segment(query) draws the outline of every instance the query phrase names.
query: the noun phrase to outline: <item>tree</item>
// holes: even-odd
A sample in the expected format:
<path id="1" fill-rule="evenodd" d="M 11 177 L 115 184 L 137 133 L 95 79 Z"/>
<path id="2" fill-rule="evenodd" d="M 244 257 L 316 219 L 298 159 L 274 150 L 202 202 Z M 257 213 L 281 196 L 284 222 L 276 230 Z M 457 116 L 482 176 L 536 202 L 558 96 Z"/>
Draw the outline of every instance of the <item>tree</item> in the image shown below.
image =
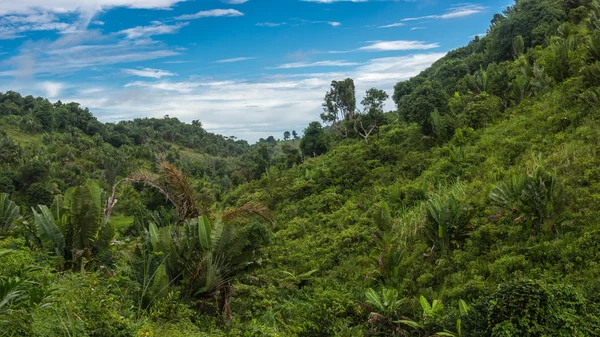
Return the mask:
<path id="1" fill-rule="evenodd" d="M 317 156 L 323 154 L 327 152 L 327 142 L 326 135 L 320 123 L 315 121 L 310 123 L 308 127 L 304 131 L 304 136 L 300 144 L 300 148 L 305 156 Z"/>
<path id="2" fill-rule="evenodd" d="M 368 145 L 368 139 L 374 130 L 378 130 L 384 118 L 383 115 L 383 109 L 385 101 L 390 97 L 385 91 L 374 88 L 368 89 L 365 96 L 361 103 L 363 106 L 363 113 L 357 116 L 357 117 L 354 121 L 354 131 L 363 138 Z"/>
<path id="3" fill-rule="evenodd" d="M 286 142 L 289 138 L 290 140 L 290 133 L 289 131 L 285 131 L 284 134 L 284 139 Z"/>
<path id="4" fill-rule="evenodd" d="M 267 144 L 268 143 L 275 144 L 277 143 L 277 141 L 272 135 L 270 136 L 266 139 Z"/>
<path id="5" fill-rule="evenodd" d="M 292 132 L 292 136 L 294 140 L 297 140 L 299 138 L 297 133 L 294 129 Z"/>
<path id="6" fill-rule="evenodd" d="M 332 81 L 330 90 L 325 95 L 323 106 L 324 113 L 320 114 L 323 122 L 328 122 L 332 124 L 332 126 L 337 127 L 339 122 L 345 120 L 354 120 L 356 111 L 356 98 L 354 81 L 349 78 L 342 81 Z"/>
<path id="7" fill-rule="evenodd" d="M 412 93 L 400 97 L 398 104 L 398 110 L 400 115 L 405 121 L 419 124 L 426 135 L 432 135 L 433 129 L 431 118 L 431 113 L 437 109 L 442 117 L 448 110 L 448 98 L 440 83 L 436 81 L 427 81 L 419 85 Z"/>
<path id="8" fill-rule="evenodd" d="M 261 144 L 258 148 L 254 158 L 255 165 L 253 169 L 253 173 L 254 179 L 260 179 L 265 172 L 266 172 L 269 167 L 270 161 L 270 155 L 267 146 Z"/>
<path id="9" fill-rule="evenodd" d="M 114 235 L 114 230 L 105 216 L 102 207 L 102 191 L 96 182 L 92 180 L 88 180 L 85 185 L 72 188 L 67 191 L 63 197 L 57 195 L 51 208 L 44 205 L 38 205 L 39 213 L 32 207 L 38 236 L 43 247 L 54 253 L 64 261 L 71 264 L 74 270 L 78 265 L 83 274 L 85 266 L 85 259 L 90 260 L 94 254 L 106 249 Z"/>
<path id="10" fill-rule="evenodd" d="M 201 216 L 196 205 L 200 196 L 191 189 L 190 179 L 168 162 L 161 162 L 161 174 L 157 177 L 146 177 L 147 173 L 139 173 L 126 180 L 132 182 L 143 182 L 156 189 L 171 201 L 179 216 L 174 224 L 167 220 L 165 225 L 159 227 L 156 220 L 160 220 L 160 216 L 151 217 L 152 221 L 146 224 L 145 247 L 141 250 L 141 254 L 150 253 L 151 258 L 157 254 L 162 260 L 152 273 L 146 269 L 146 274 L 153 275 L 150 281 L 144 280 L 144 288 L 150 288 L 155 297 L 165 294 L 170 284 L 177 283 L 182 286 L 184 294 L 196 300 L 205 300 L 218 296 L 218 310 L 225 318 L 230 318 L 230 296 L 233 291 L 232 287 L 236 273 L 249 265 L 259 247 L 268 241 L 268 228 L 251 225 L 249 220 L 256 218 L 272 222 L 273 218 L 271 212 L 263 206 L 254 202 L 249 202 L 238 208 L 227 211 L 211 225 L 206 213 Z"/>

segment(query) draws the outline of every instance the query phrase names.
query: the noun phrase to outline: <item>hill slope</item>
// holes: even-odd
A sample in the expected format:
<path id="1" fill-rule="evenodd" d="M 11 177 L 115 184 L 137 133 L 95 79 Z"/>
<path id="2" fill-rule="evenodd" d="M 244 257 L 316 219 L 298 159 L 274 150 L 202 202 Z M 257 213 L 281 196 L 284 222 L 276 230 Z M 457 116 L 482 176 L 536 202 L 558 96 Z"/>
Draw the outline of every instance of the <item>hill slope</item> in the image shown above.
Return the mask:
<path id="1" fill-rule="evenodd" d="M 334 101 L 337 91 L 353 88 L 351 79 L 334 83 L 325 100 L 324 127 L 311 122 L 298 145 L 304 155 L 303 162 L 296 147 L 267 140 L 247 150 L 246 145 L 220 138 L 211 152 L 188 140 L 188 135 L 203 133 L 199 124 L 178 126 L 172 121 L 138 121 L 97 127 L 88 123 L 75 130 L 54 129 L 42 136 L 3 136 L 1 181 L 20 205 L 47 204 L 70 215 L 57 222 L 55 232 L 77 226 L 75 208 L 61 208 L 58 201 L 95 190 L 83 177 L 100 179 L 106 188 L 141 168 L 152 168 L 152 156 L 163 151 L 187 176 L 163 161 L 157 175 L 136 173 L 137 181 L 150 181 L 160 192 L 136 183 L 116 188 L 118 224 L 135 217 L 134 224 L 120 233 L 110 248 L 101 246 L 104 231 L 98 227 L 84 250 L 53 249 L 74 243 L 47 238 L 47 222 L 23 208 L 20 218 L 5 226 L 0 220 L 2 281 L 8 290 L 18 277 L 31 282 L 0 313 L 9 323 L 0 327 L 12 335 L 171 336 L 600 336 L 600 252 L 600 155 L 600 4 L 596 1 L 522 0 L 493 18 L 488 35 L 454 51 L 412 80 L 398 83 L 392 96 L 398 108 L 385 114 L 377 103 L 382 92 L 372 91 L 364 112 L 339 116 L 335 106 L 356 106 L 356 102 Z M 59 178 L 58 191 L 44 190 L 37 178 L 47 162 L 51 166 L 45 177 Z M 3 124 L 18 123 L 25 130 L 36 109 L 30 109 L 25 118 L 2 117 Z M 115 173 L 97 157 L 127 162 L 127 169 Z M 149 123 L 160 130 L 148 141 L 135 135 Z M 39 295 L 33 288 L 42 283 L 44 289 L 70 289 Z M 173 123 L 173 129 L 158 128 Z"/>

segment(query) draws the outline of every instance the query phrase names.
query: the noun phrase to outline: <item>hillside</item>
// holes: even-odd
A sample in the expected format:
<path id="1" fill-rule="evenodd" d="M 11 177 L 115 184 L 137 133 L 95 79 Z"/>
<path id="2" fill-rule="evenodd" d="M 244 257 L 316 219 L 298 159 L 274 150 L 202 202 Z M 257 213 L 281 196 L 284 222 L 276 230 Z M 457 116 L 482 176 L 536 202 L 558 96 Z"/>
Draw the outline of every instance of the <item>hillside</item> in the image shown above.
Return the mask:
<path id="1" fill-rule="evenodd" d="M 334 81 L 324 100 L 322 122 L 308 124 L 302 139 L 278 142 L 272 137 L 255 144 L 207 133 L 198 121 L 190 125 L 171 118 L 103 124 L 75 104 L 54 104 L 8 92 L 0 97 L 0 193 L 0 277 L 0 335 L 15 336 L 566 336 L 600 336 L 600 221 L 600 5 L 599 1 L 521 0 L 493 18 L 487 35 L 451 52 L 416 77 L 397 84 L 392 94 L 395 110 L 383 111 L 388 94 L 374 88 L 367 92 L 358 111 L 353 79 Z M 72 111 L 66 122 L 60 122 L 67 111 Z"/>

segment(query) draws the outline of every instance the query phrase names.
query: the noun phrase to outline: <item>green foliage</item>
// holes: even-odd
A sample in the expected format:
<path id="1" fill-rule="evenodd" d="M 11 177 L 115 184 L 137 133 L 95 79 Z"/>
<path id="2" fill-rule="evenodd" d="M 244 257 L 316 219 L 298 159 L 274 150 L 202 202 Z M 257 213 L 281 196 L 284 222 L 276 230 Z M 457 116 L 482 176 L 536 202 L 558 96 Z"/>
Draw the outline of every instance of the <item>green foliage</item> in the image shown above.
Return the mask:
<path id="1" fill-rule="evenodd" d="M 0 239 L 1 323 L 6 336 L 600 336 L 599 222 L 600 154 L 598 36 L 600 10 L 597 1 L 520 1 L 494 17 L 487 35 L 451 52 L 416 77 L 397 84 L 392 97 L 398 109 L 384 113 L 385 92 L 370 88 L 358 112 L 353 80 L 334 82 L 325 99 L 325 116 L 331 127 L 311 122 L 301 143 L 263 138 L 256 145 L 207 133 L 197 120 L 188 125 L 170 117 L 101 124 L 77 104 L 62 104 L 9 92 L 0 95 L 0 159 L 0 190 L 10 192 L 12 202 L 2 195 L 0 218 L 5 229 Z M 107 210 L 117 213 L 114 224 L 121 227 L 115 239 Z M 39 204 L 32 212 L 14 213 Z M 156 170 L 156 153 L 163 164 Z M 112 192 L 107 199 L 100 187 Z M 85 182 L 92 177 L 99 185 Z"/>
<path id="2" fill-rule="evenodd" d="M 15 221 L 19 218 L 20 214 L 20 210 L 14 202 L 9 199 L 9 195 L 5 193 L 0 193 L 0 237 L 4 235 L 10 231 L 14 225 Z"/>
<path id="3" fill-rule="evenodd" d="M 326 135 L 320 123 L 316 122 L 312 122 L 304 131 L 304 135 L 302 139 L 300 144 L 300 148 L 303 154 L 308 157 L 321 155 L 327 152 L 328 148 Z"/>
<path id="4" fill-rule="evenodd" d="M 451 194 L 444 200 L 438 196 L 431 199 L 427 202 L 426 210 L 427 220 L 425 227 L 426 236 L 431 244 L 435 247 L 439 248 L 444 254 L 454 247 L 460 247 L 465 237 L 469 218 L 468 219 L 467 207 L 464 202 L 460 201 L 454 194 Z"/>
<path id="5" fill-rule="evenodd" d="M 519 175 L 513 176 L 509 182 L 504 182 L 496 185 L 490 194 L 490 198 L 499 209 L 505 211 L 516 217 L 515 221 L 523 222 L 526 229 L 534 231 L 542 231 L 546 233 L 552 232 L 556 230 L 555 224 L 563 209 L 565 202 L 563 192 L 563 187 L 555 175 L 548 173 L 542 166 L 538 166 L 535 170 L 532 175 Z"/>
<path id="6" fill-rule="evenodd" d="M 64 197 L 57 196 L 51 208 L 43 205 L 38 206 L 40 213 L 32 209 L 35 221 L 37 234 L 44 248 L 54 253 L 61 259 L 73 268 L 78 268 L 83 273 L 85 265 L 85 260 L 90 260 L 96 255 L 107 249 L 114 234 L 114 230 L 106 218 L 105 221 L 102 206 L 102 192 L 96 181 L 88 180 L 85 185 L 72 188 L 67 191 Z"/>
<path id="7" fill-rule="evenodd" d="M 465 321 L 465 336 L 544 336 L 548 335 L 559 336 L 588 336 L 597 334 L 599 330 L 598 319 L 594 315 L 595 313 L 587 311 L 588 305 L 585 301 L 572 287 L 557 285 L 546 285 L 538 281 L 528 280 L 518 280 L 500 285 L 494 293 L 476 303 Z"/>
<path id="8" fill-rule="evenodd" d="M 366 301 L 373 309 L 377 313 L 382 315 L 389 320 L 393 319 L 400 306 L 402 302 L 398 297 L 398 290 L 392 289 L 382 288 L 381 295 L 374 290 L 370 288 L 365 292 Z"/>

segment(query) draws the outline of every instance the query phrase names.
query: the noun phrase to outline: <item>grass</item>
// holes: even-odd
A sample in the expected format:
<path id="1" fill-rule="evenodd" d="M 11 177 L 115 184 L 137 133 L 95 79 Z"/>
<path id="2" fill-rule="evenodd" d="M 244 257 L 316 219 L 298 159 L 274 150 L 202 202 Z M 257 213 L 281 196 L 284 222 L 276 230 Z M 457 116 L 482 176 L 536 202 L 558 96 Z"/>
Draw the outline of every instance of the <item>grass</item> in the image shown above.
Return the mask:
<path id="1" fill-rule="evenodd" d="M 22 144 L 33 143 L 42 144 L 42 134 L 29 134 L 19 130 L 12 126 L 0 125 L 0 127 L 5 131 L 7 135 L 14 139 L 16 141 Z"/>
<path id="2" fill-rule="evenodd" d="M 123 230 L 133 224 L 134 218 L 133 216 L 117 215 L 113 215 L 110 219 L 110 221 L 116 231 Z"/>

